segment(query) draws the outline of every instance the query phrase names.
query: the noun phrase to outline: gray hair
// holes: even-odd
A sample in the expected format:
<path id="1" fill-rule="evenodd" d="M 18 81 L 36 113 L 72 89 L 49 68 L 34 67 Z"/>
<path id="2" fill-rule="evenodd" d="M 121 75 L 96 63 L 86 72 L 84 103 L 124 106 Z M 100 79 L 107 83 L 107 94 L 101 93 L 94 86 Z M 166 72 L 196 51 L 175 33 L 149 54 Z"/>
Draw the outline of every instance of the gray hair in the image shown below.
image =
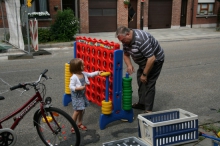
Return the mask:
<path id="1" fill-rule="evenodd" d="M 124 26 L 120 26 L 117 30 L 116 33 L 116 37 L 120 35 L 126 36 L 125 35 L 130 32 L 130 29 Z"/>

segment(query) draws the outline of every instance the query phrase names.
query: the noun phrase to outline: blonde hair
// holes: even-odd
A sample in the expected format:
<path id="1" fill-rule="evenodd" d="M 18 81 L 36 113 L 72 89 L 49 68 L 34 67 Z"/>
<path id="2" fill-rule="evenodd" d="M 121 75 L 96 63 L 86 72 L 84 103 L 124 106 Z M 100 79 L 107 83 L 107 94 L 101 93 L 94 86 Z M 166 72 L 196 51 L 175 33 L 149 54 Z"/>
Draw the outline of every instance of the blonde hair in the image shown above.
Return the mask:
<path id="1" fill-rule="evenodd" d="M 69 67 L 70 71 L 69 69 L 70 73 L 74 74 L 79 73 L 83 71 L 83 66 L 82 68 L 83 64 L 83 60 L 79 58 L 75 58 L 71 60 L 70 63 L 70 69 Z"/>

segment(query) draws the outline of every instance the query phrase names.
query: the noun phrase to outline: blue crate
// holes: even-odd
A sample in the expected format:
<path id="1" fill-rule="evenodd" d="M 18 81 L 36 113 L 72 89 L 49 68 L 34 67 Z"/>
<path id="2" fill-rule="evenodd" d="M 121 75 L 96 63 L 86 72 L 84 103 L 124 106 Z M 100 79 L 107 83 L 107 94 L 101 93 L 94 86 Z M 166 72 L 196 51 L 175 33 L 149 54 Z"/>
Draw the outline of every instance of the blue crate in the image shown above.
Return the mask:
<path id="1" fill-rule="evenodd" d="M 141 140 L 146 142 L 148 144 L 153 146 L 172 145 L 187 143 L 195 141 L 199 140 L 198 139 L 198 116 L 196 115 L 181 109 L 172 109 L 170 110 L 161 111 L 143 114 L 139 114 L 138 117 L 139 136 Z"/>

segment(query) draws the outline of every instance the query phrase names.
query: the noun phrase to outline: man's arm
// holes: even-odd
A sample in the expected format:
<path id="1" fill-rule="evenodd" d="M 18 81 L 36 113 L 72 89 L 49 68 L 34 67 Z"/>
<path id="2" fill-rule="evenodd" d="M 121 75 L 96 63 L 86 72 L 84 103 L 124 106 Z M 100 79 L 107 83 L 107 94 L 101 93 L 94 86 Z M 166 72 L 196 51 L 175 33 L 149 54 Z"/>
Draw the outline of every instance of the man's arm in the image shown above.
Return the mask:
<path id="1" fill-rule="evenodd" d="M 155 58 L 154 54 L 152 57 L 148 58 L 147 63 L 146 61 L 146 65 L 140 78 L 140 81 L 144 83 L 148 82 L 147 81 L 147 77 L 154 64 Z"/>
<path id="2" fill-rule="evenodd" d="M 129 55 L 125 53 L 124 52 L 124 56 L 123 54 L 125 63 L 127 66 L 127 71 L 130 75 L 131 74 L 134 72 L 134 67 L 133 67 L 131 62 L 130 55 Z"/>
<path id="3" fill-rule="evenodd" d="M 154 55 L 152 56 L 151 57 L 147 59 L 147 62 L 145 68 L 144 67 L 143 74 L 145 74 L 147 76 L 152 68 L 156 59 Z"/>

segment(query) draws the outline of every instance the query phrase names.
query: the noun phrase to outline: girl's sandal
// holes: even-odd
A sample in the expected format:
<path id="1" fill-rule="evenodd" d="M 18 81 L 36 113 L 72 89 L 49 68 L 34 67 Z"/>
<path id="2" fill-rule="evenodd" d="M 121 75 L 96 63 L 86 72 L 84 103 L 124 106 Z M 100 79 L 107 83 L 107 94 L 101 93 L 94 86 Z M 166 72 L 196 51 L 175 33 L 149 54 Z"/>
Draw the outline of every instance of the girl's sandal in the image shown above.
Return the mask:
<path id="1" fill-rule="evenodd" d="M 75 131 L 74 128 L 71 128 L 71 133 L 73 133 L 74 135 Z"/>
<path id="2" fill-rule="evenodd" d="M 87 131 L 87 127 L 81 124 L 80 125 L 79 123 L 78 128 L 84 131 Z"/>

